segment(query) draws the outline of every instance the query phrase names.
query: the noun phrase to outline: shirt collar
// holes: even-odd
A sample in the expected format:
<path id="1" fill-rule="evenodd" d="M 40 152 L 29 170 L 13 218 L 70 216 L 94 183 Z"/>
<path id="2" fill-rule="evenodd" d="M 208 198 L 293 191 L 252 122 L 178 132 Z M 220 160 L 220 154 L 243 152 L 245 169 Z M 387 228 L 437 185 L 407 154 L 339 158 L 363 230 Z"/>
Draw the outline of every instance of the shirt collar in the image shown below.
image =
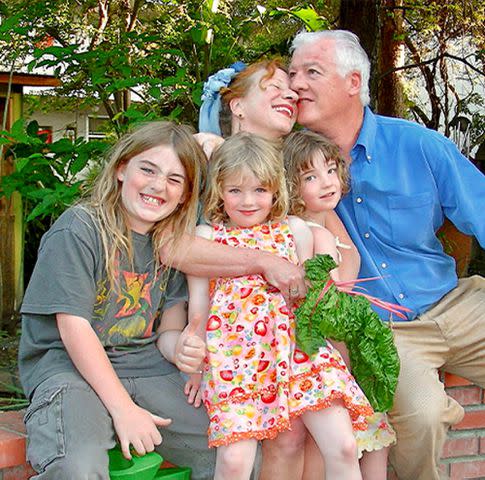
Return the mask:
<path id="1" fill-rule="evenodd" d="M 367 162 L 371 162 L 374 156 L 377 125 L 376 117 L 367 105 L 364 109 L 364 116 L 362 126 L 359 135 L 355 144 L 351 152 L 357 154 L 358 148 L 356 147 L 363 147 L 365 156 Z"/>

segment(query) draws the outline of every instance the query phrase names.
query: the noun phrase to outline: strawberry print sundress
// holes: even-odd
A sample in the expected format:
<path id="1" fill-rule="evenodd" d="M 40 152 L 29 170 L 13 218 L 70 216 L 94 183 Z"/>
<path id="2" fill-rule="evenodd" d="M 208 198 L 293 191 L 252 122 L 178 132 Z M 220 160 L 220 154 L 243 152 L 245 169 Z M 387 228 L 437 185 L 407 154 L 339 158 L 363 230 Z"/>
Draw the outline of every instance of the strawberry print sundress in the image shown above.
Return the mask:
<path id="1" fill-rule="evenodd" d="M 306 411 L 327 408 L 335 399 L 341 399 L 348 410 L 355 430 L 366 430 L 367 424 L 366 417 L 373 414 L 372 407 L 348 370 L 338 351 L 328 344 L 310 358 L 295 347 L 295 320 L 280 292 L 268 284 L 260 274 L 233 278 L 219 278 L 211 281 L 211 304 L 206 330 L 207 353 L 203 375 L 203 398 L 210 420 L 208 431 L 209 446 L 216 447 L 249 438 L 261 440 L 273 438 L 281 431 L 289 429 L 291 420 Z M 265 250 L 297 264 L 297 258 L 293 238 L 287 220 L 260 224 L 249 228 L 230 227 L 219 224 L 213 225 L 215 241 L 235 247 Z"/>

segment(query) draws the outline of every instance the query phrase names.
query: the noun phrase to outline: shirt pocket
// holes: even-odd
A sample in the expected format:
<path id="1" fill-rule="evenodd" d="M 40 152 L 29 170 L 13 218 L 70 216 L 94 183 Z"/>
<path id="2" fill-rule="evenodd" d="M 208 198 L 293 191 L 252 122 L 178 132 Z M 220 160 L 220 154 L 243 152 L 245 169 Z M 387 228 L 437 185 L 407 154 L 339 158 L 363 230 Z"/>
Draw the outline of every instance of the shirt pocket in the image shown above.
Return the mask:
<path id="1" fill-rule="evenodd" d="M 421 246 L 433 233 L 433 220 L 432 195 L 428 192 L 424 192 L 411 195 L 392 195 L 387 198 L 392 239 L 395 244 L 401 246 Z"/>
<path id="2" fill-rule="evenodd" d="M 63 394 L 65 387 L 55 389 L 47 390 L 36 396 L 35 394 L 32 402 L 28 408 L 24 417 L 27 433 L 27 457 L 34 469 L 38 472 L 44 471 L 45 467 L 54 460 L 65 456 L 65 440 L 63 423 L 62 406 Z"/>

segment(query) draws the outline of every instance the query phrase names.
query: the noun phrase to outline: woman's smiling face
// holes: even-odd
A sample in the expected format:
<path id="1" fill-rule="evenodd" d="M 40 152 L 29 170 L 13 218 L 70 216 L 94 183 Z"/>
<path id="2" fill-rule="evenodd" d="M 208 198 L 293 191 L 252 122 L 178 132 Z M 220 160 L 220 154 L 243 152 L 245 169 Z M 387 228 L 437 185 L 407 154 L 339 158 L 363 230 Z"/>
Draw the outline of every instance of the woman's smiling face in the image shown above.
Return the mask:
<path id="1" fill-rule="evenodd" d="M 292 129 L 297 117 L 297 104 L 298 96 L 289 86 L 289 78 L 285 71 L 277 68 L 271 77 L 261 80 L 267 71 L 262 69 L 254 74 L 253 85 L 244 97 L 234 98 L 231 102 L 231 109 L 240 125 L 240 130 L 256 134 L 266 138 L 279 138 L 289 133 Z"/>

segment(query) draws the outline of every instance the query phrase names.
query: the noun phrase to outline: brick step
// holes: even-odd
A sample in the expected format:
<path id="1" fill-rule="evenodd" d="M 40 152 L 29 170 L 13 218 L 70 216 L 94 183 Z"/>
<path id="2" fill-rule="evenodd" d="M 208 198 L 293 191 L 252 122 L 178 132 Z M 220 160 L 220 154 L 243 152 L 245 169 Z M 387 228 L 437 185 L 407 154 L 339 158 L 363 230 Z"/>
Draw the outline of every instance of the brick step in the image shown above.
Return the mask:
<path id="1" fill-rule="evenodd" d="M 443 452 L 441 469 L 444 474 L 449 476 L 450 480 L 476 480 L 485 478 L 485 397 L 484 390 L 459 377 L 449 374 L 444 374 L 444 380 L 448 394 L 465 407 L 465 418 L 450 431 Z M 26 440 L 25 427 L 22 420 L 23 412 L 0 412 L 0 480 L 26 480 L 35 473 L 25 459 L 25 448 Z M 392 471 L 389 475 L 388 480 L 398 480 Z M 165 462 L 162 467 L 171 466 Z"/>
<path id="2" fill-rule="evenodd" d="M 28 480 L 35 472 L 26 460 L 26 432 L 23 417 L 24 411 L 0 411 L 0 480 Z M 164 460 L 159 469 L 165 469 L 169 473 L 168 478 L 187 478 L 188 473 L 174 475 L 182 469 L 168 461 Z"/>
<path id="3" fill-rule="evenodd" d="M 0 480 L 26 480 L 36 473 L 34 471 L 26 461 L 25 449 L 26 439 L 25 426 L 23 422 L 23 411 L 11 411 L 7 412 L 0 412 Z"/>

